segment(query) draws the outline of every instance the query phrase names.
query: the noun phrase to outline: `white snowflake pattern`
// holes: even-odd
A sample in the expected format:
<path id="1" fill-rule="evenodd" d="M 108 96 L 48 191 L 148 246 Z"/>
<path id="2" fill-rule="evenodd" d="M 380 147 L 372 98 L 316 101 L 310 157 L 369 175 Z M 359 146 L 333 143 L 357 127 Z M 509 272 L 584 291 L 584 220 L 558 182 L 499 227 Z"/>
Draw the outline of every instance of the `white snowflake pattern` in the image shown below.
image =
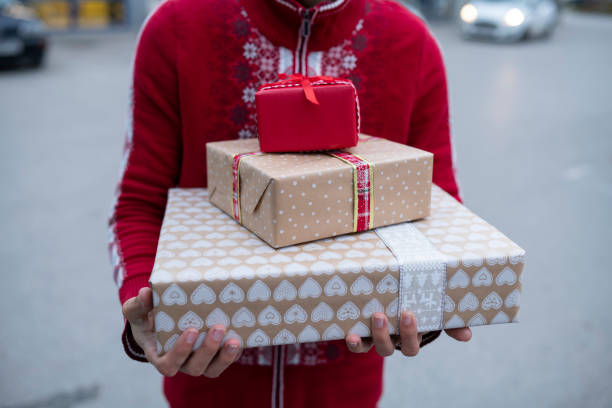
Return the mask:
<path id="1" fill-rule="evenodd" d="M 243 94 L 242 99 L 246 104 L 253 103 L 255 99 L 255 97 L 256 89 L 252 87 L 245 87 L 247 88 L 243 89 Z"/>
<path id="2" fill-rule="evenodd" d="M 252 131 L 246 128 L 244 128 L 240 130 L 238 134 L 239 138 L 242 139 L 252 138 L 255 136 Z"/>
<path id="3" fill-rule="evenodd" d="M 243 46 L 244 50 L 243 54 L 244 56 L 247 60 L 251 60 L 257 57 L 257 46 L 253 43 L 249 41 Z"/>
<path id="4" fill-rule="evenodd" d="M 357 59 L 355 55 L 351 54 L 344 56 L 343 60 L 342 65 L 345 69 L 351 70 L 355 68 Z"/>

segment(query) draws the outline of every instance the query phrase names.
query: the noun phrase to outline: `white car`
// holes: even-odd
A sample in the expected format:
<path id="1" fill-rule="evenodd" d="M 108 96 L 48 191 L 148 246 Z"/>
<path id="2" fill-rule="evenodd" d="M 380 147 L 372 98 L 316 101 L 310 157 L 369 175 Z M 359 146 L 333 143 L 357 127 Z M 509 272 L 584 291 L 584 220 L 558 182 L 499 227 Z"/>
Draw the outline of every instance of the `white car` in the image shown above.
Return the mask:
<path id="1" fill-rule="evenodd" d="M 461 30 L 465 37 L 489 37 L 505 41 L 516 41 L 528 37 L 535 37 L 549 35 L 557 24 L 559 17 L 559 7 L 555 0 L 472 0 L 462 6 L 459 14 Z"/>

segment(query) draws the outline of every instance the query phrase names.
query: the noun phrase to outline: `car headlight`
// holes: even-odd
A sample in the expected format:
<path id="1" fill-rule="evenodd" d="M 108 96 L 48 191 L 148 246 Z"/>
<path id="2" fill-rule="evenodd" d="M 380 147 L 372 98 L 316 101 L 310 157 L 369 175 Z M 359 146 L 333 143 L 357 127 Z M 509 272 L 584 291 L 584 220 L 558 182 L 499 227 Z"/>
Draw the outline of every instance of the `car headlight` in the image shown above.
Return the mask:
<path id="1" fill-rule="evenodd" d="M 38 36 L 44 33 L 44 28 L 43 24 L 38 21 L 34 20 L 28 20 L 20 23 L 18 27 L 19 32 L 22 36 L 27 37 Z"/>
<path id="2" fill-rule="evenodd" d="M 525 15 L 520 9 L 516 8 L 512 8 L 505 13 L 503 20 L 505 25 L 512 27 L 516 27 L 521 25 L 525 20 Z"/>
<path id="3" fill-rule="evenodd" d="M 477 8 L 473 5 L 469 3 L 463 6 L 460 11 L 460 18 L 465 22 L 470 24 L 476 21 L 478 14 Z"/>

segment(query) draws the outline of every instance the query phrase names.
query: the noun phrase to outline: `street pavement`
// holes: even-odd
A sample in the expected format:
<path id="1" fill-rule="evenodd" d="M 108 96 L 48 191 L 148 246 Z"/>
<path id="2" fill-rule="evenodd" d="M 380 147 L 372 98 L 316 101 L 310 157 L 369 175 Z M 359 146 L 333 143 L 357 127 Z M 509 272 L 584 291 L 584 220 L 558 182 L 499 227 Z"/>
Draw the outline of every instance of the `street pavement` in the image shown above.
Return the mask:
<path id="1" fill-rule="evenodd" d="M 553 38 L 511 45 L 462 41 L 455 25 L 438 23 L 432 26 L 445 55 L 450 87 L 452 123 L 461 191 L 466 205 L 525 248 L 528 253 L 520 324 L 475 328 L 473 340 L 463 345 L 445 337 L 424 349 L 415 359 L 396 355 L 386 360 L 384 395 L 380 407 L 530 407 L 604 407 L 612 405 L 612 352 L 610 237 L 612 198 L 612 17 L 566 14 Z M 53 37 L 49 58 L 43 70 L 0 71 L 0 183 L 2 187 L 0 252 L 3 268 L 0 303 L 0 407 L 162 407 L 161 378 L 151 366 L 127 360 L 119 344 L 122 319 L 106 251 L 106 223 L 119 168 L 127 108 L 131 58 L 136 36 L 132 32 Z"/>

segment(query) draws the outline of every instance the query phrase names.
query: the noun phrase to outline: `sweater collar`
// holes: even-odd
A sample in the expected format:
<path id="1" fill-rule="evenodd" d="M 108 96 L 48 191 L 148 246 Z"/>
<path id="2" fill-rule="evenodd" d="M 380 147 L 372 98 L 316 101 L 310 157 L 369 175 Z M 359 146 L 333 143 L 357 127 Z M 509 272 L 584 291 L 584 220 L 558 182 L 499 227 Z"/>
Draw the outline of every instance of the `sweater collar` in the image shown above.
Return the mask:
<path id="1" fill-rule="evenodd" d="M 273 43 L 293 50 L 298 46 L 300 34 L 304 32 L 304 19 L 310 20 L 309 33 L 309 51 L 315 51 L 323 50 L 338 44 L 349 37 L 352 31 L 365 12 L 365 0 L 330 0 L 322 2 L 311 8 L 307 9 L 296 0 L 240 0 L 244 7 L 251 21 L 258 30 Z"/>

